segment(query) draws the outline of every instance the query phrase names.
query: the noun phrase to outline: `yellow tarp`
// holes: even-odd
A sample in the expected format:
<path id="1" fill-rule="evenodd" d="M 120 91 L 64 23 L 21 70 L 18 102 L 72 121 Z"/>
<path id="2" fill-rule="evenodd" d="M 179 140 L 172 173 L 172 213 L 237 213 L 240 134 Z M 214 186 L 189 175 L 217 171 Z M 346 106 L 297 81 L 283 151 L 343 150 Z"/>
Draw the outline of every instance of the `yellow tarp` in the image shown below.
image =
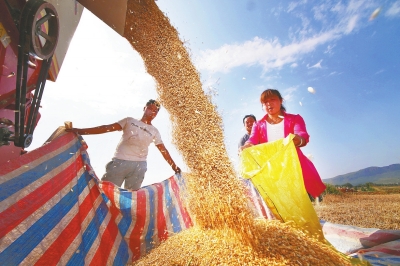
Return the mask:
<path id="1" fill-rule="evenodd" d="M 290 134 L 284 139 L 253 146 L 242 151 L 241 156 L 241 165 L 242 177 L 250 180 L 259 192 L 266 204 L 277 218 L 284 222 L 290 223 L 292 226 L 327 245 L 333 247 L 325 238 L 317 215 L 306 191 L 304 184 L 301 167 L 293 141 L 294 135 Z M 342 256 L 348 259 L 352 264 L 363 265 L 371 265 L 367 262 L 349 257 L 337 251 Z"/>
<path id="2" fill-rule="evenodd" d="M 304 185 L 301 167 L 298 158 L 297 152 L 292 140 L 295 135 L 291 134 L 284 139 L 253 146 L 244 150 L 241 154 L 242 170 L 242 177 L 251 180 L 253 184 L 275 216 L 277 218 L 284 222 L 292 222 L 293 226 L 319 240 L 325 243 L 321 225 L 307 193 Z"/>

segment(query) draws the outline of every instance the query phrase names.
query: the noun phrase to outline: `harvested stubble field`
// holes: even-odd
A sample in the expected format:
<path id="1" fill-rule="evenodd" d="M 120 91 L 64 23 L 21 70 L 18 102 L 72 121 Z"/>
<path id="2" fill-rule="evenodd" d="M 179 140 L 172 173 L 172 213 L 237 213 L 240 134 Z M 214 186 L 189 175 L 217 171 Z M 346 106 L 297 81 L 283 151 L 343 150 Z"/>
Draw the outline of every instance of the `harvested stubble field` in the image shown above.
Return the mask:
<path id="1" fill-rule="evenodd" d="M 334 223 L 350 225 L 367 228 L 374 228 L 385 229 L 400 230 L 400 194 L 369 194 L 346 193 L 339 195 L 326 195 L 323 201 L 318 205 L 314 205 L 319 218 Z"/>

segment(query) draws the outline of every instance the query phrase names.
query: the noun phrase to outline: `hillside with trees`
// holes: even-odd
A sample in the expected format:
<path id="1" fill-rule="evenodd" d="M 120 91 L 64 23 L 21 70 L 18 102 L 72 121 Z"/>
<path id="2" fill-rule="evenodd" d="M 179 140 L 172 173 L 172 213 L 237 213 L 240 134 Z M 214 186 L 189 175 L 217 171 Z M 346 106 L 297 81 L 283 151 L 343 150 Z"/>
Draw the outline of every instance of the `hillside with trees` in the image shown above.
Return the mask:
<path id="1" fill-rule="evenodd" d="M 347 183 L 351 184 L 355 186 L 362 184 L 370 183 L 387 185 L 392 184 L 400 184 L 400 164 L 393 164 L 388 166 L 382 167 L 370 167 L 346 174 L 327 179 L 323 179 L 324 183 L 335 185 L 342 185 Z"/>

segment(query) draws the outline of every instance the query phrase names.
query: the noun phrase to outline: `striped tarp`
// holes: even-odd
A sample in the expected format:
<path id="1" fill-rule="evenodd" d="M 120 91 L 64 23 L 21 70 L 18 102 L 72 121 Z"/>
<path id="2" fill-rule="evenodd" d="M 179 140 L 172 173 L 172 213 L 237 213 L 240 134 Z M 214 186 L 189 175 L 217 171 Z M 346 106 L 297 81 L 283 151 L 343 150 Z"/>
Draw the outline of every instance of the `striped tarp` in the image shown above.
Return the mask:
<path id="1" fill-rule="evenodd" d="M 137 191 L 124 190 L 108 182 L 99 181 L 91 167 L 84 140 L 69 133 L 17 159 L 0 165 L 0 265 L 125 265 L 138 259 L 170 236 L 192 226 L 192 221 L 181 200 L 183 186 L 181 176 L 174 176 L 162 182 L 142 188 Z M 339 251 L 370 261 L 372 265 L 400 265 L 400 231 L 359 228 L 353 226 L 333 224 L 326 222 L 321 222 L 324 235 Z M 268 208 L 251 182 L 245 182 L 250 200 L 249 207 L 253 209 L 256 216 L 268 218 Z"/>
<path id="2" fill-rule="evenodd" d="M 191 226 L 192 222 L 180 199 L 182 183 L 180 176 L 174 176 L 160 183 L 145 187 L 137 191 L 130 191 L 119 188 L 108 182 L 100 182 L 91 168 L 84 141 L 73 133 L 69 133 L 15 160 L 0 166 L 0 261 L 2 265 L 124 265 L 139 258 L 170 236 Z"/>
<path id="3" fill-rule="evenodd" d="M 252 210 L 255 217 L 268 219 L 270 220 L 275 219 L 274 215 L 273 214 L 264 201 L 262 197 L 253 184 L 250 180 L 246 179 L 241 179 L 241 180 L 245 186 L 247 193 L 249 202 L 248 207 Z"/>
<path id="4" fill-rule="evenodd" d="M 338 250 L 353 257 L 357 257 L 361 259 L 367 260 L 373 265 L 400 265 L 400 230 L 385 230 L 373 228 L 362 228 L 354 226 L 329 223 L 330 222 L 321 221 L 323 232 L 326 239 Z"/>

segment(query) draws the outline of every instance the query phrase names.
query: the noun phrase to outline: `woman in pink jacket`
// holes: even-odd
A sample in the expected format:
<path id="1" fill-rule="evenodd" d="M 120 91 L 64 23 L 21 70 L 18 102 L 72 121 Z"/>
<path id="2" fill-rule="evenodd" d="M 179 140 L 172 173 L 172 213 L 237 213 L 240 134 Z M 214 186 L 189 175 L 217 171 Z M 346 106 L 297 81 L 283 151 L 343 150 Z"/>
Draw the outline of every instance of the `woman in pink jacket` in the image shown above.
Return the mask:
<path id="1" fill-rule="evenodd" d="M 300 147 L 306 146 L 309 141 L 309 135 L 307 132 L 305 122 L 301 116 L 287 113 L 285 107 L 282 105 L 283 99 L 279 91 L 272 89 L 266 89 L 261 95 L 260 100 L 263 108 L 267 113 L 262 119 L 253 124 L 253 127 L 249 138 L 242 149 L 255 145 L 284 138 L 291 133 L 295 135 L 293 141 L 297 151 L 302 170 L 305 187 L 308 193 L 316 199 L 326 188 L 321 179 L 313 163 L 304 155 L 300 149 Z"/>

